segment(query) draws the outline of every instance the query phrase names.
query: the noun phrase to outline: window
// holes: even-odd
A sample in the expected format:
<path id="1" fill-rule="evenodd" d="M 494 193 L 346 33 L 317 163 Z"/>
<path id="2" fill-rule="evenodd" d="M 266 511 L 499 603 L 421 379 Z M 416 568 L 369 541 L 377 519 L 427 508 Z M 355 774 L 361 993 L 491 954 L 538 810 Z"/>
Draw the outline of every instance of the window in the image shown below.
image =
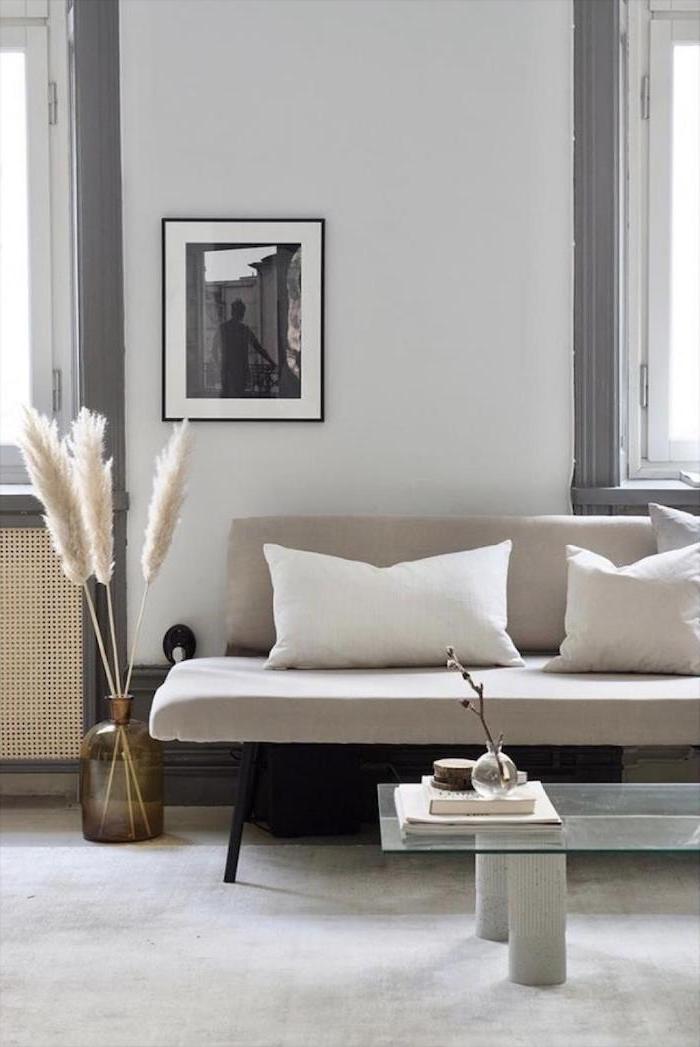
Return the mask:
<path id="1" fill-rule="evenodd" d="M 628 477 L 678 478 L 681 471 L 698 471 L 700 454 L 700 0 L 629 0 L 625 7 L 627 17 L 626 172 L 627 264 L 626 268 L 628 389 L 626 450 Z"/>
<path id="2" fill-rule="evenodd" d="M 0 477 L 3 482 L 23 482 L 25 478 L 16 442 L 23 403 L 30 403 L 63 422 L 63 412 L 72 412 L 72 364 L 70 176 L 67 92 L 67 37 L 65 4 L 60 0 L 11 0 L 0 8 L 0 253 Z"/>
<path id="3" fill-rule="evenodd" d="M 0 432 L 3 445 L 13 445 L 20 420 L 20 404 L 31 400 L 30 385 L 29 340 L 30 335 L 29 304 L 28 183 L 27 158 L 26 55 L 23 49 L 13 50 L 6 46 L 0 51 L 0 342 L 2 383 L 0 387 Z"/>

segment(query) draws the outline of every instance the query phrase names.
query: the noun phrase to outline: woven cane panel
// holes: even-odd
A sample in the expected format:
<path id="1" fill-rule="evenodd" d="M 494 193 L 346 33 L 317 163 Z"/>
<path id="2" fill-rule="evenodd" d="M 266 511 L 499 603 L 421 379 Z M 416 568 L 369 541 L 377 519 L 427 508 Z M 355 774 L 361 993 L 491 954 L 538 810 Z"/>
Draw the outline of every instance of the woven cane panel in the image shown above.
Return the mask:
<path id="1" fill-rule="evenodd" d="M 38 528 L 0 528 L 0 759 L 72 759 L 78 756 L 83 723 L 82 708 L 82 591 L 66 579 L 52 550 L 48 533 Z"/>

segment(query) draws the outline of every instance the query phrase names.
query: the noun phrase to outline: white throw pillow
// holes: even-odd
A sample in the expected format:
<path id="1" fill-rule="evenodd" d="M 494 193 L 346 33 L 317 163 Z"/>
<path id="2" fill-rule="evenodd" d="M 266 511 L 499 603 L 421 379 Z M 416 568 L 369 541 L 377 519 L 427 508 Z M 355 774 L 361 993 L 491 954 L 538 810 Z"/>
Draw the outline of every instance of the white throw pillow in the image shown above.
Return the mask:
<path id="1" fill-rule="evenodd" d="M 657 550 L 660 553 L 682 548 L 700 541 L 700 517 L 683 511 L 656 504 L 649 503 L 649 513 L 656 536 Z"/>
<path id="2" fill-rule="evenodd" d="M 558 655 L 543 667 L 548 672 L 625 672 L 700 675 L 700 543 L 680 549 L 647 557 L 631 565 L 617 567 L 600 554 L 567 545 L 568 587 L 565 624 L 566 634 Z"/>
<path id="3" fill-rule="evenodd" d="M 523 663 L 507 632 L 507 573 L 512 542 L 506 541 L 498 545 L 382 567 L 321 554 L 267 544 L 263 547 L 272 578 L 277 641 L 268 658 L 267 668 L 365 668 L 438 665 L 446 663 L 446 645 L 454 646 L 460 659 L 468 665 L 518 666 Z"/>

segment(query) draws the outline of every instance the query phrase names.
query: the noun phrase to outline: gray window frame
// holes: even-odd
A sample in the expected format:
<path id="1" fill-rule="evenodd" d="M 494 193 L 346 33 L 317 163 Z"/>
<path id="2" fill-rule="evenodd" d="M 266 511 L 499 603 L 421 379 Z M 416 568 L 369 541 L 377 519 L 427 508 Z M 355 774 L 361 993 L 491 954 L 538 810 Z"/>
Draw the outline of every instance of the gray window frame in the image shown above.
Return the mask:
<path id="1" fill-rule="evenodd" d="M 574 364 L 574 472 L 571 496 L 574 512 L 583 514 L 644 513 L 650 500 L 700 513 L 700 492 L 680 481 L 627 480 L 623 473 L 623 440 L 626 424 L 628 370 L 624 352 L 625 336 L 622 290 L 625 270 L 623 223 L 623 174 L 621 167 L 621 73 L 622 67 L 621 0 L 574 0 Z"/>
<path id="2" fill-rule="evenodd" d="M 619 6 L 617 0 L 574 0 L 574 364 L 575 454 L 574 488 L 618 487 L 620 480 L 620 361 L 619 288 L 620 261 L 619 178 Z"/>
<path id="3" fill-rule="evenodd" d="M 126 516 L 129 501 L 125 483 L 125 406 L 120 119 L 119 100 L 119 0 L 69 0 L 68 27 L 73 188 L 75 315 L 74 344 L 80 404 L 103 413 L 109 420 L 107 453 L 113 457 L 115 550 L 113 593 L 119 658 L 126 661 Z M 84 621 L 84 717 L 86 728 L 104 717 L 107 688 L 91 624 L 86 614 Z M 42 527 L 41 505 L 25 485 L 4 486 L 0 494 L 0 527 Z M 53 761 L 3 761 L 3 771 L 65 770 L 64 764 Z M 107 623 L 104 589 L 98 586 L 95 593 L 98 616 L 104 629 Z"/>

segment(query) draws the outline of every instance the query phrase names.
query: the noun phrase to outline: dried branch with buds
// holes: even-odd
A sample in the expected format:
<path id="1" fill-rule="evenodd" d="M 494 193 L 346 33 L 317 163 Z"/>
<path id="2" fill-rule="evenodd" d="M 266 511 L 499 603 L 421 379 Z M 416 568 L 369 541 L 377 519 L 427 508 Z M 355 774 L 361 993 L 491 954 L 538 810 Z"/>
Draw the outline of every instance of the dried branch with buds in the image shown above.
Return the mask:
<path id="1" fill-rule="evenodd" d="M 500 753 L 500 749 L 503 739 L 503 734 L 499 735 L 495 743 L 485 718 L 484 711 L 484 685 L 476 683 L 467 669 L 461 663 L 456 656 L 455 649 L 449 645 L 446 649 L 447 657 L 447 668 L 458 671 L 464 680 L 477 696 L 478 700 L 476 704 L 470 699 L 462 699 L 460 703 L 467 711 L 471 711 L 479 718 L 487 740 L 490 745 L 496 759 L 501 780 L 504 780 L 504 770 Z"/>

